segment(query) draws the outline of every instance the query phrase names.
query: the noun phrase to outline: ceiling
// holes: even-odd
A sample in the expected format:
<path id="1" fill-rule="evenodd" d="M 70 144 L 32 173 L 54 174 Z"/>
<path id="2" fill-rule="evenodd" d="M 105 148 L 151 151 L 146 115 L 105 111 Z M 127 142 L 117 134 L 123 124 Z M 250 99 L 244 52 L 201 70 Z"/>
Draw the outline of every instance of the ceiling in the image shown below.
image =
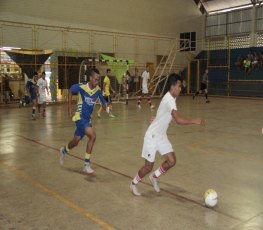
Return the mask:
<path id="1" fill-rule="evenodd" d="M 208 13 L 219 11 L 231 8 L 234 8 L 242 6 L 250 5 L 263 2 L 263 0 L 194 0 L 197 5 L 201 11 L 203 13 L 207 12 Z"/>

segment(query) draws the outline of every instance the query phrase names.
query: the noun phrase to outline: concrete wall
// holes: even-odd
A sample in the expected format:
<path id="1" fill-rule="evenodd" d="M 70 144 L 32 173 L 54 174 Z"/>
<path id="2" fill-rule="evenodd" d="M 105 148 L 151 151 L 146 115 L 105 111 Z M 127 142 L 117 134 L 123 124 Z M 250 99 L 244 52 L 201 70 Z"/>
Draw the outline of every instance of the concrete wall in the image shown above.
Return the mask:
<path id="1" fill-rule="evenodd" d="M 75 1 L 69 0 L 47 0 L 43 1 L 37 0 L 5 0 L 0 2 L 0 8 L 1 46 L 15 46 L 28 49 L 42 49 L 71 48 L 91 52 L 99 52 L 114 53 L 119 57 L 135 59 L 137 63 L 156 62 L 156 55 L 166 54 L 173 38 L 178 38 L 181 32 L 186 32 L 197 31 L 197 39 L 202 39 L 203 33 L 203 19 L 199 10 L 193 1 L 177 0 L 167 0 L 163 1 L 155 0 L 128 0 L 124 1 L 114 0 L 79 0 Z M 185 65 L 187 58 L 185 53 L 178 54 L 177 64 Z"/>

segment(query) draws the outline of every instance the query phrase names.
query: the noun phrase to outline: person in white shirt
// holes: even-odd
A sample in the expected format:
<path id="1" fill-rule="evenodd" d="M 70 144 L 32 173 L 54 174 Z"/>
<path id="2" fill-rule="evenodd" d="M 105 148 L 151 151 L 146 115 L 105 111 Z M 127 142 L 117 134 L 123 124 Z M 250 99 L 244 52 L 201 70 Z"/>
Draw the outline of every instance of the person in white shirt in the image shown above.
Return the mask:
<path id="1" fill-rule="evenodd" d="M 151 172 L 153 168 L 155 160 L 155 156 L 157 151 L 164 157 L 164 161 L 161 165 L 157 170 L 150 174 L 149 178 L 156 192 L 160 192 L 157 178 L 166 172 L 176 164 L 176 157 L 172 146 L 168 139 L 167 134 L 167 130 L 171 121 L 175 120 L 177 124 L 184 125 L 188 125 L 193 124 L 200 125 L 204 126 L 204 120 L 199 118 L 191 119 L 187 119 L 183 117 L 178 114 L 177 109 L 176 100 L 180 94 L 182 85 L 182 80 L 179 75 L 175 74 L 170 74 L 167 85 L 169 90 L 164 96 L 159 106 L 156 117 L 154 119 L 147 130 L 144 138 L 144 142 L 142 152 L 142 156 L 145 160 L 145 164 L 143 166 L 138 172 L 134 179 L 130 182 L 130 188 L 133 194 L 139 197 L 141 194 L 138 188 L 138 184 L 144 176 Z"/>
<path id="2" fill-rule="evenodd" d="M 146 70 L 143 72 L 141 77 L 142 79 L 142 93 L 140 97 L 139 96 L 138 104 L 138 108 L 142 109 L 141 108 L 141 102 L 143 97 L 146 96 L 147 96 L 148 102 L 149 105 L 152 110 L 155 107 L 152 104 L 151 100 L 151 96 L 149 95 L 148 86 L 148 81 L 150 78 L 149 68 L 150 67 L 146 66 Z"/>
<path id="3" fill-rule="evenodd" d="M 45 78 L 46 75 L 45 72 L 42 72 L 41 77 L 37 82 L 37 91 L 38 103 L 40 106 L 41 107 L 40 112 L 41 112 L 43 117 L 47 116 L 46 115 L 45 113 L 46 111 L 46 92 L 49 95 L 47 80 Z"/>

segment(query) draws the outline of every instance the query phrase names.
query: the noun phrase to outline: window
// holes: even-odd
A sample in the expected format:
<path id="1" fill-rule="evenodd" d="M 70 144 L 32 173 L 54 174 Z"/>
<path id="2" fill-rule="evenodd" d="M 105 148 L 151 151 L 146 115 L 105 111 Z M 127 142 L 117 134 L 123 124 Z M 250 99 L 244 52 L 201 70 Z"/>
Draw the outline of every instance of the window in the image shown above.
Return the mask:
<path id="1" fill-rule="evenodd" d="M 180 33 L 180 50 L 181 52 L 194 51 L 196 50 L 196 32 L 188 32 L 186 33 Z"/>

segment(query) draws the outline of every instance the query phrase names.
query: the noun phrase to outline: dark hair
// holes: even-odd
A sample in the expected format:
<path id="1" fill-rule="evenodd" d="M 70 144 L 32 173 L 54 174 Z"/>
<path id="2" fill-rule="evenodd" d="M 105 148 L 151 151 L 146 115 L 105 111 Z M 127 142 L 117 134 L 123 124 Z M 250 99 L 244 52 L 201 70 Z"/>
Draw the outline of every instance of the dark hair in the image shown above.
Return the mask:
<path id="1" fill-rule="evenodd" d="M 43 74 L 46 75 L 45 71 L 43 71 L 42 74 L 43 76 Z"/>
<path id="2" fill-rule="evenodd" d="M 106 71 L 107 73 L 111 71 L 111 69 L 107 69 Z"/>
<path id="3" fill-rule="evenodd" d="M 30 79 L 33 79 L 34 75 L 35 76 L 39 74 L 37 72 L 33 72 L 33 75 L 27 77 Z"/>
<path id="4" fill-rule="evenodd" d="M 177 75 L 179 74 L 173 73 L 168 77 L 168 78 L 166 86 L 165 85 L 164 95 L 172 88 L 170 87 L 174 85 L 179 81 L 183 82 L 182 81 L 182 80 L 181 76 Z"/>
<path id="5" fill-rule="evenodd" d="M 89 77 L 94 76 L 96 74 L 100 74 L 99 70 L 97 68 L 93 67 L 94 68 L 90 68 L 86 70 L 86 75 Z"/>

